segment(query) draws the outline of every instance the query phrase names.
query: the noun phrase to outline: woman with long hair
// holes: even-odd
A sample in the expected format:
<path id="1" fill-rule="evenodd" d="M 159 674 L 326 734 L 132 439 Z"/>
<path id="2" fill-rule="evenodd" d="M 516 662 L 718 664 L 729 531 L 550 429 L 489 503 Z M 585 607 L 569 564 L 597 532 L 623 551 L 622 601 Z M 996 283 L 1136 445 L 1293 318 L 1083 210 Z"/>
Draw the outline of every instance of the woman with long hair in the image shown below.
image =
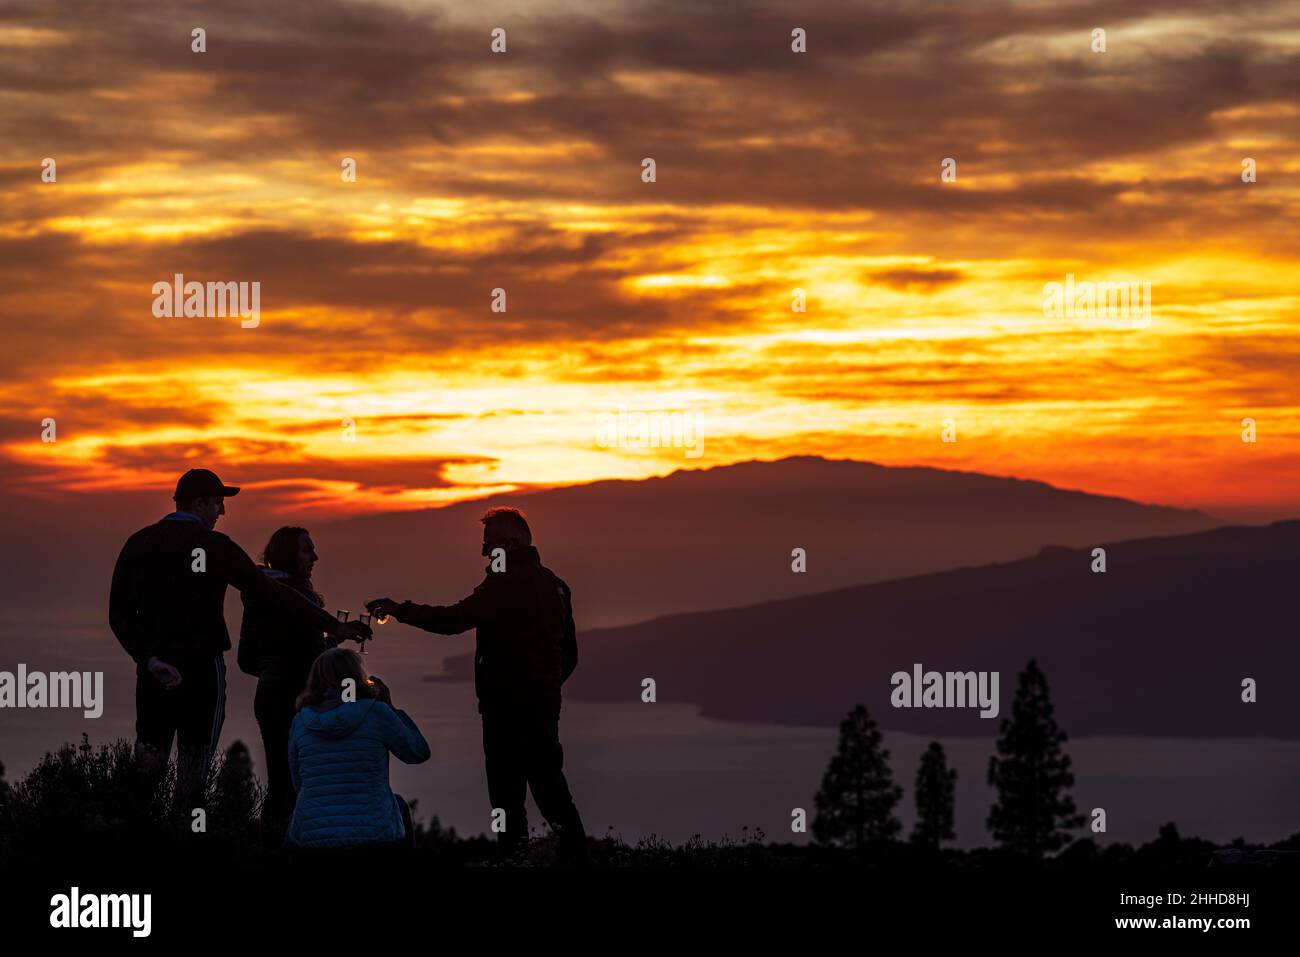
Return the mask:
<path id="1" fill-rule="evenodd" d="M 263 599 L 245 597 L 237 660 L 241 670 L 258 678 L 254 708 L 265 751 L 268 789 L 264 800 L 262 822 L 271 843 L 281 840 L 297 799 L 288 764 L 288 737 L 296 711 L 296 700 L 304 688 L 313 662 L 322 652 L 336 643 L 317 627 L 300 624 Z M 311 536 L 304 527 L 288 526 L 275 530 L 262 553 L 263 573 L 323 607 L 323 599 L 314 588 L 311 575 L 318 558 Z"/>
<path id="2" fill-rule="evenodd" d="M 408 764 L 422 763 L 430 757 L 429 745 L 410 717 L 392 706 L 390 690 L 380 679 L 368 676 L 358 653 L 341 647 L 323 651 L 312 665 L 307 685 L 297 701 L 300 708 L 290 730 L 288 759 L 291 775 L 298 794 L 287 836 L 287 844 L 297 847 L 342 847 L 379 844 L 410 845 L 414 837 L 408 805 L 389 787 L 389 753 Z"/>

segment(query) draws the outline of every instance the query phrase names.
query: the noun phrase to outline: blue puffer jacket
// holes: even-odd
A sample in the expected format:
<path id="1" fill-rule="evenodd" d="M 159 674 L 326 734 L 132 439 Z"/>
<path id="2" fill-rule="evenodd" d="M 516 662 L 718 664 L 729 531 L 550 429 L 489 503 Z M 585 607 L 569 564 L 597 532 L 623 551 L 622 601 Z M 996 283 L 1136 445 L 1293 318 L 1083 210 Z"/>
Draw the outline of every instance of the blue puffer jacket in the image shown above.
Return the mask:
<path id="1" fill-rule="evenodd" d="M 402 840 L 404 829 L 401 813 L 388 779 L 388 752 L 407 764 L 419 764 L 430 758 L 430 747 L 412 720 L 403 712 L 371 698 L 345 703 L 337 699 L 301 709 L 296 715 L 289 735 L 289 764 L 298 796 L 287 836 L 287 844 L 302 847 L 337 847 Z"/>

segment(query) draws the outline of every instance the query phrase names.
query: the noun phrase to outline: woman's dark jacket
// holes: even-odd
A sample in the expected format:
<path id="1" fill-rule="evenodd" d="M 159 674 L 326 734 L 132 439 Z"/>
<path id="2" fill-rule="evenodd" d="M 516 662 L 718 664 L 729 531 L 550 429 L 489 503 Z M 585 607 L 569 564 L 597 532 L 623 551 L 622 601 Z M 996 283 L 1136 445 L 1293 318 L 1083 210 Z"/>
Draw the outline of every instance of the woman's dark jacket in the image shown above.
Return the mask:
<path id="1" fill-rule="evenodd" d="M 254 593 L 243 597 L 244 610 L 237 656 L 238 666 L 244 673 L 293 685 L 300 689 L 305 686 L 313 661 L 325 650 L 335 644 L 319 627 L 291 617 L 273 603 Z M 320 607 L 323 603 L 305 580 L 274 569 L 261 568 L 263 574 L 299 592 Z"/>

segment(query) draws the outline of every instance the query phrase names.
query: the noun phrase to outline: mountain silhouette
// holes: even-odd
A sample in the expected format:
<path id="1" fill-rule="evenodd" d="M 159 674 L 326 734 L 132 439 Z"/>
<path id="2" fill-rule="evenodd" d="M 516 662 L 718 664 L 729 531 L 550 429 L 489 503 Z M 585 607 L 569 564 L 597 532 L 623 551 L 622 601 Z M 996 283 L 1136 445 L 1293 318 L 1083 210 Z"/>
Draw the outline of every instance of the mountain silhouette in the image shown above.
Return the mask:
<path id="1" fill-rule="evenodd" d="M 637 701 L 644 677 L 656 679 L 658 701 L 692 702 L 713 718 L 833 726 L 859 701 L 884 728 L 933 735 L 992 735 L 1010 711 L 1016 676 L 1030 657 L 1046 672 L 1061 725 L 1072 735 L 1300 737 L 1300 650 L 1294 640 L 1300 560 L 1300 520 L 1260 527 L 1226 527 L 1192 534 L 1124 541 L 1095 540 L 1106 549 L 1107 571 L 1094 574 L 1091 548 L 1047 547 L 1029 559 L 918 576 L 720 611 L 668 616 L 630 626 L 586 631 L 579 636 L 580 665 L 565 687 L 566 696 Z M 893 708 L 890 676 L 917 663 L 927 671 L 999 671 L 1001 712 L 997 720 L 980 719 L 977 709 Z M 446 662 L 448 676 L 463 677 L 471 667 L 468 655 Z M 1243 703 L 1241 682 L 1248 677 L 1258 682 L 1258 702 Z"/>
<path id="2" fill-rule="evenodd" d="M 857 461 L 798 457 L 678 472 L 642 481 L 604 481 L 525 494 L 511 494 L 430 510 L 360 517 L 311 527 L 325 556 L 326 589 L 332 581 L 348 582 L 348 593 L 409 598 L 428 603 L 450 602 L 465 595 L 482 578 L 479 517 L 488 505 L 514 504 L 526 511 L 544 562 L 574 587 L 579 628 L 630 623 L 672 613 L 719 608 L 1033 555 L 1045 543 L 1082 546 L 1096 541 L 1201 530 L 1219 524 L 1203 513 L 1054 488 L 1046 483 L 930 468 L 898 468 Z M 793 574 L 791 552 L 806 549 L 807 572 Z"/>

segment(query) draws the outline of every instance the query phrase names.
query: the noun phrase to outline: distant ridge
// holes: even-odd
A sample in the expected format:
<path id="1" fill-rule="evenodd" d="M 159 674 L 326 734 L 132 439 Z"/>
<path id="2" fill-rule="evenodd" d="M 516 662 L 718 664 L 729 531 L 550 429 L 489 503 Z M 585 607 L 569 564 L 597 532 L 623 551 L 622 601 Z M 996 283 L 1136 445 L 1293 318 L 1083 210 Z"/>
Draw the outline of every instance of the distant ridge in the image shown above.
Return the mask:
<path id="1" fill-rule="evenodd" d="M 889 467 L 868 462 L 802 457 L 678 471 L 661 478 L 607 481 L 483 499 L 432 510 L 360 517 L 312 527 L 323 555 L 324 586 L 346 582 L 348 594 L 381 591 L 402 598 L 445 603 L 466 593 L 481 577 L 478 518 L 487 505 L 516 503 L 526 510 L 544 560 L 574 587 L 580 628 L 627 623 L 671 613 L 728 607 L 911 575 L 1032 555 L 1050 543 L 1079 547 L 1100 540 L 1185 532 L 1212 527 L 1216 521 L 1203 513 L 1054 488 L 1042 482 L 923 467 Z M 791 572 L 791 551 L 797 547 L 807 550 L 807 573 Z"/>
<path id="2" fill-rule="evenodd" d="M 580 636 L 580 667 L 564 690 L 569 696 L 634 701 L 644 677 L 655 677 L 659 701 L 695 702 L 716 718 L 819 725 L 835 724 L 854 703 L 863 702 L 884 727 L 923 734 L 991 735 L 1011 710 L 1017 673 L 1032 656 L 1047 674 L 1062 725 L 1073 735 L 1300 738 L 1300 647 L 1295 640 L 1300 576 L 1300 520 L 1259 527 L 1236 526 L 1183 535 L 1095 542 L 1107 550 L 1107 572 L 1093 574 L 1091 549 L 1050 547 L 1027 559 L 923 575 L 720 611 L 671 615 L 628 627 L 590 630 Z M 927 670 L 1000 671 L 1002 714 L 998 720 L 982 720 L 971 710 L 891 708 L 890 675 L 920 662 Z M 1258 702 L 1242 703 L 1243 678 L 1258 682 Z M 448 661 L 448 675 L 464 676 L 468 657 Z"/>

